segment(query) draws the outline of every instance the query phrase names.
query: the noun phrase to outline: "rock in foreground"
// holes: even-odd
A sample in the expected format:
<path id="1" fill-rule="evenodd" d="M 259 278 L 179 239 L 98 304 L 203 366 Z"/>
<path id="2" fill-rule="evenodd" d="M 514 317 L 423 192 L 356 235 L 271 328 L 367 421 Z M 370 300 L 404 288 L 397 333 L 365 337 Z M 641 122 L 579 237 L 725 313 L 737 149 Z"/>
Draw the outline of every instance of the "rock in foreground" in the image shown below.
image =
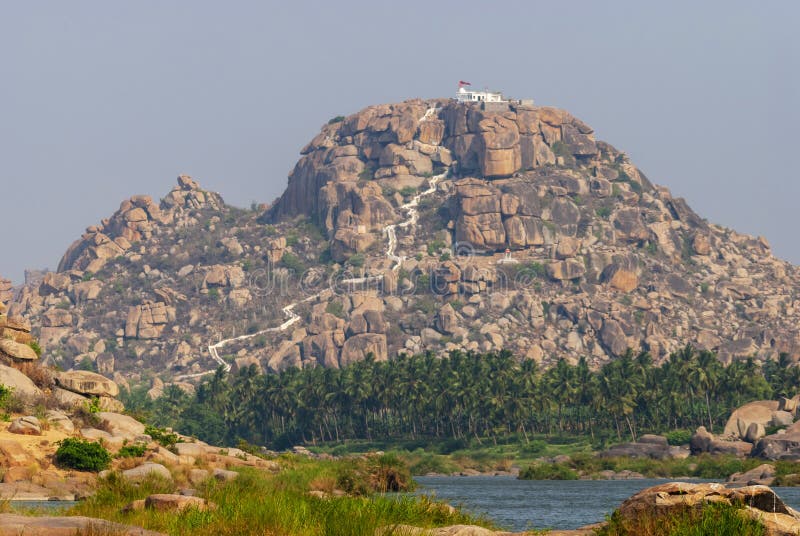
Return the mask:
<path id="1" fill-rule="evenodd" d="M 155 532 L 132 526 L 119 524 L 104 520 L 85 517 L 31 517 L 13 514 L 0 514 L 0 536 L 17 536 L 21 534 L 28 536 L 73 536 L 77 534 L 110 534 L 132 536 L 163 536 L 162 533 Z"/>
<path id="2" fill-rule="evenodd" d="M 668 516 L 676 514 L 687 507 L 699 507 L 705 505 L 722 503 L 741 507 L 743 511 L 748 517 L 760 521 L 765 527 L 767 536 L 788 536 L 800 533 L 800 513 L 789 507 L 767 486 L 757 485 L 733 489 L 729 489 L 720 484 L 715 483 L 693 484 L 681 482 L 672 482 L 645 489 L 624 501 L 618 510 L 618 514 L 624 519 L 635 519 L 641 516 Z"/>

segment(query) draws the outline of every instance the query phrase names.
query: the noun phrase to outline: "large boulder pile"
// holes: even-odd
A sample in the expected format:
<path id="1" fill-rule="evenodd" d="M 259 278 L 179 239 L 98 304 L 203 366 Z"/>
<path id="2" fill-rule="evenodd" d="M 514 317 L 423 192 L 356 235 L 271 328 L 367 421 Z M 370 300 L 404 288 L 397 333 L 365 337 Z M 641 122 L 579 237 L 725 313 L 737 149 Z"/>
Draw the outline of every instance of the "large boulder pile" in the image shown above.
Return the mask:
<path id="1" fill-rule="evenodd" d="M 33 339 L 31 335 L 31 325 L 30 321 L 20 316 L 7 314 L 8 309 L 4 302 L 0 300 L 0 362 L 31 361 L 38 359 L 38 355 L 29 344 Z"/>
<path id="2" fill-rule="evenodd" d="M 692 437 L 690 446 L 692 454 L 700 454 L 705 453 L 760 457 L 773 460 L 780 459 L 800 459 L 800 424 L 794 422 L 797 412 L 799 396 L 791 398 L 782 397 L 779 401 L 762 400 L 748 403 L 734 410 L 728 420 L 722 434 L 718 436 L 713 435 L 703 426 L 699 427 Z M 767 430 L 778 431 L 767 436 Z M 757 477 L 750 480 L 759 480 Z"/>
<path id="3" fill-rule="evenodd" d="M 86 368 L 139 381 L 153 372 L 187 380 L 223 363 L 255 363 L 261 371 L 308 365 L 341 366 L 371 355 L 385 360 L 401 352 L 496 351 L 506 349 L 547 366 L 562 358 L 574 364 L 583 356 L 594 369 L 630 350 L 647 350 L 659 364 L 687 344 L 717 353 L 723 362 L 752 356 L 761 361 L 784 353 L 800 359 L 800 309 L 794 299 L 800 280 L 798 269 L 772 256 L 768 242 L 708 223 L 667 189 L 653 184 L 623 152 L 595 138 L 591 127 L 564 111 L 514 100 L 489 106 L 434 99 L 368 107 L 350 116 L 335 118 L 304 148 L 282 197 L 270 206 L 251 205 L 251 211 L 230 207 L 185 175 L 160 203 L 146 196 L 133 196 L 68 249 L 56 273 L 37 274 L 15 293 L 7 315 L 31 320 L 41 345 L 59 357 L 62 368 Z M 297 305 L 287 317 L 283 307 Z M 366 310 L 382 317 L 366 319 Z M 369 296 L 368 310 L 360 305 Z"/>
<path id="4" fill-rule="evenodd" d="M 666 437 L 649 434 L 645 434 L 635 442 L 624 443 L 616 445 L 601 453 L 601 457 L 611 458 L 615 457 L 638 458 L 665 459 L 678 454 L 678 452 L 671 450 Z"/>
<path id="5" fill-rule="evenodd" d="M 766 429 L 770 427 L 787 427 L 794 422 L 796 407 L 796 399 L 792 399 L 791 404 L 787 406 L 787 402 L 771 401 L 754 401 L 737 408 L 730 416 L 725 426 L 723 434 L 727 436 L 731 436 L 754 443 L 766 434 Z"/>
<path id="6" fill-rule="evenodd" d="M 207 206 L 217 208 L 223 204 L 220 195 L 202 190 L 196 182 L 189 177 L 183 175 L 178 177 L 178 185 L 165 198 L 159 207 L 148 195 L 138 195 L 122 202 L 117 212 L 97 225 L 89 226 L 82 237 L 71 245 L 59 263 L 58 272 L 77 271 L 96 273 L 111 259 L 124 255 L 136 243 L 149 240 L 157 230 L 159 225 L 169 225 L 175 223 L 176 213 L 191 208 L 201 208 Z"/>

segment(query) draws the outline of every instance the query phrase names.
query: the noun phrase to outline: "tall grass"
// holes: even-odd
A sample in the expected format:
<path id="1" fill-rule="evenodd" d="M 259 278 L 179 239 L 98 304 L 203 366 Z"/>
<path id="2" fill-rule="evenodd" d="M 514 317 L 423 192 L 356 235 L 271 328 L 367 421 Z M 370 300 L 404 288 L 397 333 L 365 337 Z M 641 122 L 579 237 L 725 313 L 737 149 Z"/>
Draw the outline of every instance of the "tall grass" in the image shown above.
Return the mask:
<path id="1" fill-rule="evenodd" d="M 731 505 L 724 503 L 709 503 L 698 507 L 685 507 L 665 513 L 660 513 L 655 510 L 638 515 L 634 518 L 623 518 L 617 510 L 612 514 L 607 525 L 597 531 L 597 536 L 765 536 L 766 528 L 758 521 L 743 515 L 742 505 Z"/>
<path id="2" fill-rule="evenodd" d="M 124 482 L 121 477 L 113 475 L 105 479 L 95 495 L 73 509 L 70 514 L 98 517 L 177 535 L 223 536 L 246 535 L 276 535 L 321 536 L 333 534 L 344 536 L 373 536 L 378 527 L 391 527 L 397 524 L 431 527 L 456 524 L 489 524 L 485 519 L 473 517 L 451 509 L 426 497 L 415 497 L 392 494 L 319 498 L 308 493 L 316 484 L 335 482 L 342 471 L 344 461 L 320 462 L 286 458 L 281 473 L 271 475 L 252 468 L 241 469 L 239 477 L 229 482 L 207 481 L 198 488 L 199 495 L 216 504 L 218 509 L 207 511 L 189 510 L 179 513 L 165 513 L 148 510 L 122 512 L 121 508 L 129 502 L 146 497 L 150 493 L 165 492 L 165 482 L 157 479 L 147 480 L 138 487 Z"/>

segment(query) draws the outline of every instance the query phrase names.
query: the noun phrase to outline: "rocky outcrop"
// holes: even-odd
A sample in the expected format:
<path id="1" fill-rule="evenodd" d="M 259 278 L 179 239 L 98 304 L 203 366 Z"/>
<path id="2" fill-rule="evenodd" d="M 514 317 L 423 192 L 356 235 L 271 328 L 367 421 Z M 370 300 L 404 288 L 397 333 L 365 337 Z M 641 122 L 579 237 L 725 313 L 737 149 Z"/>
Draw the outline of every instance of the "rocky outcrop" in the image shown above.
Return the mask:
<path id="1" fill-rule="evenodd" d="M 690 442 L 690 450 L 692 455 L 699 455 L 704 453 L 717 454 L 730 454 L 739 457 L 745 457 L 749 455 L 753 448 L 753 444 L 750 442 L 738 440 L 729 436 L 717 437 L 710 433 L 704 426 L 700 426 L 693 435 Z"/>
<path id="2" fill-rule="evenodd" d="M 7 431 L 11 433 L 23 435 L 41 435 L 41 425 L 38 419 L 34 416 L 26 416 L 13 420 Z"/>
<path id="3" fill-rule="evenodd" d="M 175 222 L 175 213 L 188 209 L 198 209 L 208 206 L 216 209 L 223 204 L 219 195 L 204 191 L 190 177 L 181 175 L 178 179 L 178 185 L 165 197 L 160 206 L 154 203 L 150 196 L 139 195 L 122 202 L 117 212 L 97 225 L 90 226 L 82 237 L 71 245 L 59 263 L 58 272 L 66 272 L 72 270 L 96 273 L 111 259 L 124 255 L 136 243 L 149 240 L 161 225 L 169 225 Z"/>
<path id="4" fill-rule="evenodd" d="M 166 304 L 162 302 L 152 302 L 148 301 L 140 305 L 133 306 L 129 308 L 124 330 L 125 338 L 148 339 L 152 339 L 159 338 L 167 324 L 175 321 L 176 316 L 175 307 Z"/>
<path id="5" fill-rule="evenodd" d="M 95 396 L 116 397 L 119 393 L 119 389 L 115 382 L 101 375 L 87 371 L 80 371 L 72 370 L 58 373 L 55 378 L 58 385 L 70 391 L 83 395 Z"/>
<path id="6" fill-rule="evenodd" d="M 617 457 L 640 458 L 664 459 L 672 456 L 666 437 L 648 434 L 644 434 L 638 441 L 616 445 L 601 453 L 600 456 L 610 458 Z"/>
<path id="7" fill-rule="evenodd" d="M 771 486 L 775 479 L 776 471 L 774 464 L 762 464 L 748 471 L 735 473 L 729 476 L 727 480 L 727 486 L 737 485 L 742 486 L 758 485 Z"/>
<path id="8" fill-rule="evenodd" d="M 0 364 L 0 384 L 11 388 L 15 394 L 28 398 L 37 398 L 42 395 L 42 391 L 35 385 L 31 379 L 17 369 Z"/>
<path id="9" fill-rule="evenodd" d="M 672 482 L 645 489 L 624 501 L 617 511 L 620 517 L 625 520 L 634 520 L 642 516 L 663 517 L 672 515 L 685 508 L 700 507 L 709 504 L 724 503 L 741 508 L 742 514 L 763 524 L 769 536 L 787 536 L 800 532 L 800 514 L 785 504 L 769 487 L 758 485 L 729 489 L 718 483 L 694 484 L 679 482 Z"/>
<path id="10" fill-rule="evenodd" d="M 753 456 L 759 457 L 771 460 L 787 459 L 792 460 L 800 459 L 800 422 L 793 424 L 784 430 L 781 430 L 777 433 L 762 437 L 758 441 L 753 450 Z"/>
<path id="11" fill-rule="evenodd" d="M 172 480 L 172 475 L 168 469 L 164 465 L 157 463 L 152 463 L 148 462 L 133 468 L 123 471 L 122 474 L 126 479 L 132 482 L 140 482 L 151 476 L 156 476 L 168 480 Z"/>
<path id="12" fill-rule="evenodd" d="M 0 514 L 0 536 L 17 536 L 21 534 L 36 536 L 70 536 L 80 533 L 99 533 L 118 534 L 122 536 L 165 536 L 161 533 L 147 530 L 138 527 L 130 526 L 99 519 L 80 516 L 61 517 L 53 516 L 27 516 L 15 514 Z"/>
<path id="13" fill-rule="evenodd" d="M 0 357 L 6 357 L 13 360 L 24 361 L 29 361 L 38 359 L 36 352 L 28 345 L 19 343 L 8 339 L 0 339 Z"/>
<path id="14" fill-rule="evenodd" d="M 779 401 L 755 401 L 744 405 L 733 411 L 725 426 L 723 434 L 727 436 L 733 436 L 754 443 L 764 436 L 766 427 L 793 424 L 793 414 L 779 409 Z"/>
<path id="15" fill-rule="evenodd" d="M 194 509 L 200 511 L 212 510 L 216 509 L 216 505 L 204 499 L 199 497 L 171 494 L 154 494 L 148 496 L 144 502 L 144 507 L 150 509 L 157 511 L 170 511 L 181 512 L 188 509 Z"/>

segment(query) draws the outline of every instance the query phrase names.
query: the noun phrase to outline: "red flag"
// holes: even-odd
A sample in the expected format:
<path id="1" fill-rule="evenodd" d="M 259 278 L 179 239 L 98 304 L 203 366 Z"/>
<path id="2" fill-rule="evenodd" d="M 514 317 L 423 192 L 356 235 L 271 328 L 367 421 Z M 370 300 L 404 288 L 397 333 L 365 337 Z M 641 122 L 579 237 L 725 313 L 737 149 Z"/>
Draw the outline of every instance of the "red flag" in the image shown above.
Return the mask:
<path id="1" fill-rule="evenodd" d="M 459 81 L 459 87 L 466 86 L 468 86 L 472 84 L 469 82 L 463 81 Z"/>

